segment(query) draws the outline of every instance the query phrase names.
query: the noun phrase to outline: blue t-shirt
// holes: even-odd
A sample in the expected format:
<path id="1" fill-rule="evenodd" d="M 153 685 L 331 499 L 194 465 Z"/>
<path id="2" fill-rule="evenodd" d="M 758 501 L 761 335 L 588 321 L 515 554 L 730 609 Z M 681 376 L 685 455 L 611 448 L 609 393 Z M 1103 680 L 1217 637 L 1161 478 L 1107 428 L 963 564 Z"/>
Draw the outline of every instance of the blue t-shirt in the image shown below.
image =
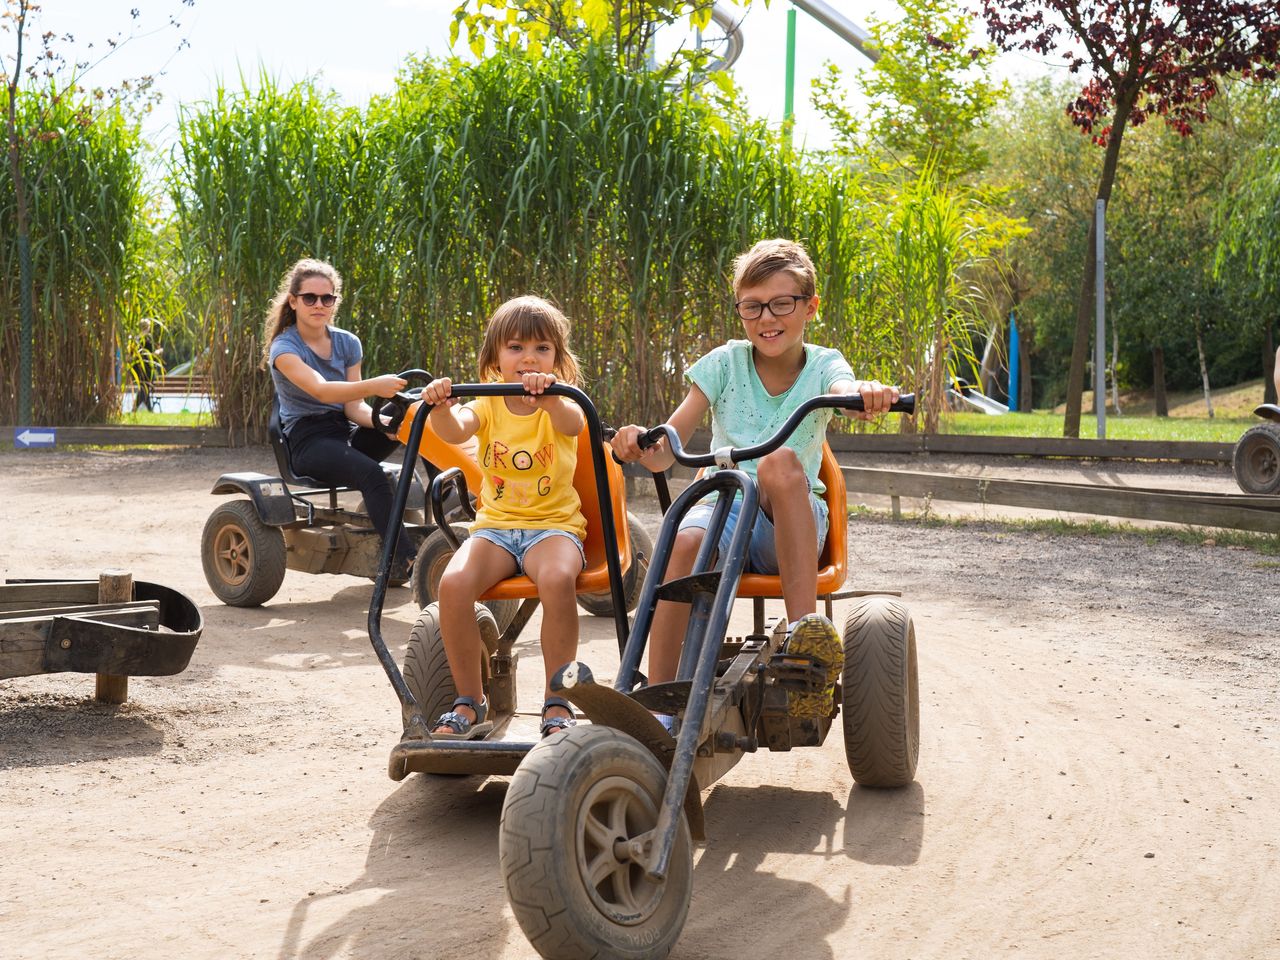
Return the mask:
<path id="1" fill-rule="evenodd" d="M 283 429 L 286 434 L 298 419 L 334 411 L 343 412 L 343 403 L 324 403 L 296 385 L 275 367 L 277 358 L 285 354 L 296 354 L 309 367 L 318 372 L 327 382 L 347 381 L 347 371 L 362 361 L 362 344 L 355 334 L 333 326 L 328 327 L 331 345 L 330 357 L 324 360 L 306 345 L 294 325 L 287 328 L 272 340 L 269 354 L 270 370 L 279 405 Z"/>
<path id="2" fill-rule="evenodd" d="M 834 384 L 842 380 L 857 381 L 846 359 L 837 350 L 804 343 L 805 363 L 793 384 L 777 397 L 768 393 L 755 370 L 750 340 L 731 340 L 700 358 L 686 373 L 686 378 L 703 392 L 710 402 L 712 414 L 712 449 L 753 446 L 771 437 L 797 407 L 807 400 L 828 393 Z M 825 489 L 818 476 L 826 427 L 835 411 L 829 407 L 813 411 L 798 425 L 784 445 L 796 451 L 814 493 L 821 495 Z M 738 468 L 754 476 L 759 463 L 753 460 L 738 464 Z"/>

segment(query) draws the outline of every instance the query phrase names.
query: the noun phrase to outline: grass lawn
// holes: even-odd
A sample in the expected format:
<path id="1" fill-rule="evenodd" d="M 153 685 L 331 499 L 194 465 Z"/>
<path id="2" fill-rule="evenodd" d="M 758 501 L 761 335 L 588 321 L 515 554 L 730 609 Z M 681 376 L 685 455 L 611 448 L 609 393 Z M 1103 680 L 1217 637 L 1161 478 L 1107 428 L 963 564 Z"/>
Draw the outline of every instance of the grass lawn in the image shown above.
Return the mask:
<path id="1" fill-rule="evenodd" d="M 1194 419 L 1186 417 L 1118 416 L 1109 413 L 1106 422 L 1106 439 L 1178 441 L 1206 441 L 1235 443 L 1246 429 L 1261 421 L 1251 417 L 1247 419 L 1235 418 Z M 988 436 L 1061 437 L 1064 417 L 1061 413 L 1037 412 L 992 416 L 979 413 L 952 413 L 944 416 L 941 425 L 943 433 Z M 1096 416 L 1091 412 L 1081 418 L 1080 438 L 1096 439 Z"/>
<path id="2" fill-rule="evenodd" d="M 1168 394 L 1169 417 L 1154 417 L 1154 401 L 1149 393 L 1121 394 L 1121 416 L 1109 404 L 1106 420 L 1106 439 L 1182 441 L 1236 442 L 1244 431 L 1262 421 L 1252 415 L 1253 408 L 1262 402 L 1263 385 L 1261 379 L 1211 391 L 1215 417 L 1209 419 L 1202 391 Z M 1052 411 L 1045 410 L 994 416 L 973 412 L 944 414 L 941 425 L 942 433 L 991 436 L 1061 437 L 1065 407 L 1061 405 Z M 1080 438 L 1091 439 L 1097 436 L 1096 414 L 1092 410 L 1092 392 L 1085 392 L 1080 427 Z"/>
<path id="3" fill-rule="evenodd" d="M 210 427 L 216 425 L 212 413 L 194 413 L 190 412 L 168 413 L 151 412 L 145 410 L 122 414 L 116 422 L 120 425 L 131 426 L 171 426 L 194 427 Z"/>

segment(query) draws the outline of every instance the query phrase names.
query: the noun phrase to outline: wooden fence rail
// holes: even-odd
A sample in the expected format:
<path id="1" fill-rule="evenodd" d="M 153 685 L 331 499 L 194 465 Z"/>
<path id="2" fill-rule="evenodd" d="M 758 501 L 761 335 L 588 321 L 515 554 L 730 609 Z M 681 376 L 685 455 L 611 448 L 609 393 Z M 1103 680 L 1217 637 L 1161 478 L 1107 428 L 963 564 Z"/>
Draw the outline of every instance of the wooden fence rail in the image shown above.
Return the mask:
<path id="1" fill-rule="evenodd" d="M 1107 440 L 1042 437 L 977 436 L 954 434 L 853 434 L 831 433 L 827 439 L 835 452 L 890 453 L 921 453 L 1111 459 L 1231 462 L 1235 443 L 1197 441 Z"/>
<path id="2" fill-rule="evenodd" d="M 901 497 L 999 505 L 1046 510 L 1064 513 L 1081 513 L 1280 534 L 1280 498 L 1111 486 L 1101 484 L 971 477 L 919 472 L 842 466 L 848 491 L 891 497 L 895 516 L 899 513 Z"/>

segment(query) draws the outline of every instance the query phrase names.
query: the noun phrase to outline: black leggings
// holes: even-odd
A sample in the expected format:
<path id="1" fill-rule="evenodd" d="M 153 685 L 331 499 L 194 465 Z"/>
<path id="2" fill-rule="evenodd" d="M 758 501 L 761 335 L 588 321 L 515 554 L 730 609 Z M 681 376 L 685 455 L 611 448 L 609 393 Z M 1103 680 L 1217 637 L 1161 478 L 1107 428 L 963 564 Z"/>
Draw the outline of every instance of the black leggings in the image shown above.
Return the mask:
<path id="1" fill-rule="evenodd" d="M 385 538 L 388 530 L 393 498 L 392 489 L 380 462 L 398 446 L 398 441 L 378 431 L 353 424 L 340 412 L 299 418 L 290 428 L 287 434 L 294 471 L 326 483 L 356 488 L 361 492 L 370 520 L 377 531 Z M 401 525 L 397 554 L 402 563 L 414 555 L 411 538 Z"/>

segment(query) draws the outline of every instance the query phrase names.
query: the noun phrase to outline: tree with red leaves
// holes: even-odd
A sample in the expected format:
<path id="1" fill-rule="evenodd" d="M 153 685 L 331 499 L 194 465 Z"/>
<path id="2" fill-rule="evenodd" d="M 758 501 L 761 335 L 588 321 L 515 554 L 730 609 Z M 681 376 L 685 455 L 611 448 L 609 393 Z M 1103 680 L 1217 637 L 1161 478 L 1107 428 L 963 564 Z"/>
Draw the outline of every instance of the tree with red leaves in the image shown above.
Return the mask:
<path id="1" fill-rule="evenodd" d="M 1242 0 L 982 0 L 982 14 L 992 41 L 1005 50 L 1025 50 L 1048 56 L 1066 56 L 1071 73 L 1085 73 L 1088 79 L 1066 110 L 1076 125 L 1106 151 L 1095 197 L 1110 200 L 1124 130 L 1158 115 L 1185 137 L 1207 118 L 1207 104 L 1218 92 L 1217 77 L 1232 74 L 1259 81 L 1275 80 L 1280 65 L 1280 5 L 1274 0 L 1247 3 Z M 1069 377 L 1064 436 L 1078 437 L 1093 303 L 1095 227 L 1092 210 Z"/>

